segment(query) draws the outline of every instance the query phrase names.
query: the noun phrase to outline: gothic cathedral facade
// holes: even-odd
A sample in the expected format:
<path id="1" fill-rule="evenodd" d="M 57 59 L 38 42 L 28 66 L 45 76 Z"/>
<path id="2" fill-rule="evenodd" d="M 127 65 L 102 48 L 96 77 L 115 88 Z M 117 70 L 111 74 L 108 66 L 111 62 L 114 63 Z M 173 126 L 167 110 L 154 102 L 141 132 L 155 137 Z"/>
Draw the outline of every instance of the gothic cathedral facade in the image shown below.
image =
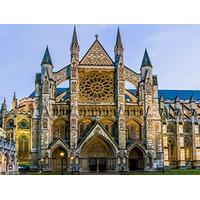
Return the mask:
<path id="1" fill-rule="evenodd" d="M 97 35 L 95 41 L 81 60 L 79 54 L 80 49 L 77 36 L 75 27 L 70 48 L 71 54 L 70 64 L 55 73 L 49 51 L 47 46 L 41 65 L 41 73 L 37 73 L 35 79 L 35 90 L 28 98 L 22 99 L 18 106 L 14 95 L 12 111 L 1 110 L 2 126 L 12 134 L 16 141 L 17 150 L 20 162 L 29 162 L 34 169 L 42 165 L 43 169 L 55 171 L 64 166 L 65 170 L 70 170 L 74 167 L 84 171 L 117 171 L 122 169 L 126 171 L 137 170 L 154 170 L 165 167 L 174 167 L 185 168 L 200 167 L 200 91 L 185 91 L 159 90 L 157 76 L 153 74 L 153 67 L 146 48 L 139 73 L 135 72 L 129 67 L 125 65 L 123 47 L 120 32 L 118 28 L 116 43 L 114 49 L 114 60 L 109 56 L 101 44 Z M 68 80 L 69 88 L 59 88 L 59 85 Z M 126 88 L 126 82 L 133 85 L 135 89 Z"/>

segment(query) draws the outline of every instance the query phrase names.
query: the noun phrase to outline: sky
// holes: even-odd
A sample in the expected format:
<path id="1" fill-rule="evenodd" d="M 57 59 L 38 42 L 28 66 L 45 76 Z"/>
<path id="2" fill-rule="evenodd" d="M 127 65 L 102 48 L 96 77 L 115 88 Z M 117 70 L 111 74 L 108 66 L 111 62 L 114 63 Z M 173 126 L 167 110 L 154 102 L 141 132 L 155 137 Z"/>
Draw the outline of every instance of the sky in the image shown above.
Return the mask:
<path id="1" fill-rule="evenodd" d="M 140 68 L 145 48 L 147 48 L 153 67 L 153 74 L 158 76 L 159 89 L 175 89 L 180 90 L 184 89 L 195 90 L 200 90 L 200 84 L 200 25 L 122 25 L 107 25 L 76 25 L 77 32 L 80 49 L 80 60 L 95 40 L 95 35 L 99 34 L 99 40 L 109 55 L 114 59 L 114 47 L 116 39 L 117 27 L 119 26 L 124 48 L 124 59 L 125 65 L 140 74 Z M 0 67 L 1 71 L 0 76 L 0 103 L 5 96 L 8 108 L 10 109 L 14 90 L 18 100 L 24 97 L 28 97 L 34 89 L 35 73 L 40 72 L 41 68 L 40 64 L 42 60 L 46 46 L 48 45 L 54 67 L 54 71 L 57 71 L 70 63 L 70 47 L 73 29 L 73 25 L 14 25 L 0 25 Z"/>

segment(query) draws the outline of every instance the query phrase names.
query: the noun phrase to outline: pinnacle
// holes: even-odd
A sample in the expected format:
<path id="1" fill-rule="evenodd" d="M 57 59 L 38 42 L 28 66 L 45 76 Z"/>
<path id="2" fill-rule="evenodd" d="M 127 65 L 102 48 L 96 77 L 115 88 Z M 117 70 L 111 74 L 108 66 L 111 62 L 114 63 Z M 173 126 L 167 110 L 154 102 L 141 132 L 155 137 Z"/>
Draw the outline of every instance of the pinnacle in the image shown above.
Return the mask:
<path id="1" fill-rule="evenodd" d="M 121 45 L 122 45 L 121 36 L 119 26 L 117 32 L 116 46 Z"/>
<path id="2" fill-rule="evenodd" d="M 142 68 L 144 66 L 151 66 L 152 68 L 152 66 L 148 53 L 146 47 L 145 50 L 144 56 L 142 62 L 142 66 L 141 64 Z"/>
<path id="3" fill-rule="evenodd" d="M 76 30 L 76 26 L 74 26 L 73 34 L 72 41 L 72 46 L 74 44 L 78 45 L 78 42 Z"/>
<path id="4" fill-rule="evenodd" d="M 53 67 L 52 63 L 49 51 L 48 47 L 47 45 L 45 52 L 41 65 L 46 64 L 52 65 Z"/>

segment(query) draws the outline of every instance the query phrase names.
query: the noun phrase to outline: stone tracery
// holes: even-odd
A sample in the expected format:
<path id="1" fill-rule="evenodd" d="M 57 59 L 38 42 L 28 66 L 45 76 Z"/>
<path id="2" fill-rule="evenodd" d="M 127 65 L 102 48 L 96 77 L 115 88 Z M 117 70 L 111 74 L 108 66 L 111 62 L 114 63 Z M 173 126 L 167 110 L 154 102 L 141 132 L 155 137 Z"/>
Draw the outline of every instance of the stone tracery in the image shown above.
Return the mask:
<path id="1" fill-rule="evenodd" d="M 83 98 L 88 101 L 93 102 L 106 102 L 111 101 L 114 97 L 114 88 L 113 81 L 111 76 L 106 74 L 102 74 L 97 72 L 92 72 L 94 73 L 88 73 L 80 82 L 81 87 L 80 88 L 80 93 Z"/>

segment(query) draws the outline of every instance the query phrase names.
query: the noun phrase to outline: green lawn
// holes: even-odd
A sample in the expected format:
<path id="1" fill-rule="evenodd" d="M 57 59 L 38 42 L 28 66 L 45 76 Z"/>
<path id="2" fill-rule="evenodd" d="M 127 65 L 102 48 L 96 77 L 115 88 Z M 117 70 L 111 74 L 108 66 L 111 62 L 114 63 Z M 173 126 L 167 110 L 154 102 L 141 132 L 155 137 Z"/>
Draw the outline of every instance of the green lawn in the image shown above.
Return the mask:
<path id="1" fill-rule="evenodd" d="M 200 169 L 165 169 L 164 174 L 162 171 L 148 172 L 123 172 L 123 175 L 200 175 Z M 22 172 L 24 173 L 20 173 L 20 175 L 59 175 L 62 173 L 60 172 L 41 172 L 43 173 L 35 172 Z M 108 175 L 113 174 L 111 175 L 121 174 L 119 173 L 108 173 L 104 172 L 106 173 L 100 173 L 98 174 Z M 65 175 L 71 175 L 71 172 L 64 172 Z M 90 173 L 85 173 L 85 175 L 88 175 L 92 173 Z M 98 175 L 97 172 L 96 175 Z M 92 174 L 94 174 L 93 172 Z"/>
<path id="2" fill-rule="evenodd" d="M 131 175 L 200 175 L 200 169 L 165 169 L 164 174 L 162 171 L 152 172 L 131 172 L 127 174 Z"/>

